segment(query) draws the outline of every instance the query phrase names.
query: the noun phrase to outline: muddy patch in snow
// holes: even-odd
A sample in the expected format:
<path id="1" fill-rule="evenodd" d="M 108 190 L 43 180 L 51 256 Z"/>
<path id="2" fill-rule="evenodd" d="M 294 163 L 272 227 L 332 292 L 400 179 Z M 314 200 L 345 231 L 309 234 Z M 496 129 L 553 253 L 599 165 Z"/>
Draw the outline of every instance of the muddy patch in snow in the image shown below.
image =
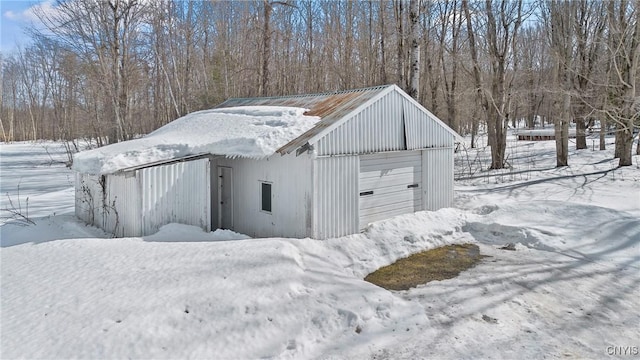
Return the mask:
<path id="1" fill-rule="evenodd" d="M 401 259 L 390 265 L 381 268 L 366 276 L 364 280 L 389 290 L 406 290 L 436 280 L 444 280 L 453 278 L 457 276 L 462 272 L 474 266 L 485 256 L 480 254 L 478 246 L 473 244 L 461 244 L 459 245 L 450 245 L 417 253 L 405 258 Z"/>

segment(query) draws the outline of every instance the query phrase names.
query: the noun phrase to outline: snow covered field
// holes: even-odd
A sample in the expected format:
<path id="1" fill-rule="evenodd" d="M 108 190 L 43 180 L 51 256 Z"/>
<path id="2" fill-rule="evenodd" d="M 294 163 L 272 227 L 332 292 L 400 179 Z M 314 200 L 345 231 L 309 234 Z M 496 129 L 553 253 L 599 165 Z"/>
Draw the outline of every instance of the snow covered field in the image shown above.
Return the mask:
<path id="1" fill-rule="evenodd" d="M 356 358 L 605 358 L 611 355 L 630 359 L 640 355 L 640 170 L 638 165 L 616 170 L 611 151 L 571 151 L 569 168 L 555 169 L 554 143 L 548 142 L 515 142 L 509 152 L 512 169 L 490 172 L 476 170 L 488 153 L 470 149 L 456 182 L 456 207 L 402 216 L 371 225 L 364 233 L 325 241 L 306 239 L 251 239 L 225 230 L 207 234 L 197 228 L 172 224 L 150 237 L 114 239 L 97 229 L 86 226 L 73 217 L 73 172 L 50 159 L 65 161 L 63 145 L 53 143 L 0 144 L 0 209 L 8 207 L 7 192 L 16 204 L 18 184 L 23 207 L 28 195 L 29 213 L 37 225 L 24 226 L 4 222 L 0 227 L 1 249 L 0 358 Z M 479 265 L 450 280 L 435 282 L 405 292 L 390 292 L 363 281 L 365 274 L 415 252 L 446 244 L 475 242 L 487 257 Z M 508 243 L 516 243 L 516 252 L 498 249 Z"/>

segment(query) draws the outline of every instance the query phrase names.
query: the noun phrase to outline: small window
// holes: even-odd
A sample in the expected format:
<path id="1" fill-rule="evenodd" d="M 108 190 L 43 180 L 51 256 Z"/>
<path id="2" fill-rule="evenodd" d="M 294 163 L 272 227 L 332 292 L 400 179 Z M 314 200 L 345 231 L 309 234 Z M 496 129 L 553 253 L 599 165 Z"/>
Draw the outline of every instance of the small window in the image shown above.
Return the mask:
<path id="1" fill-rule="evenodd" d="M 272 184 L 270 183 L 262 182 L 261 185 L 261 210 L 270 213 L 272 210 L 272 200 L 271 202 L 272 195 L 271 197 L 272 191 Z"/>

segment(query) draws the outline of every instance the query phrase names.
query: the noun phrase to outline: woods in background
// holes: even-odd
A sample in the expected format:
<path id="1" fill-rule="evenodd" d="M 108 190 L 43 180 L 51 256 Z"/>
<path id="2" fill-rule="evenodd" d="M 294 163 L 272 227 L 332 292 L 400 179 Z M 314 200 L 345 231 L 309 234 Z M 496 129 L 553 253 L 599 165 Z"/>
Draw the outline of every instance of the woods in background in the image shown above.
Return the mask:
<path id="1" fill-rule="evenodd" d="M 558 166 L 568 165 L 568 123 L 575 123 L 577 134 L 576 147 L 586 148 L 586 128 L 597 123 L 605 132 L 609 125 L 616 132 L 616 153 L 621 165 L 631 165 L 634 131 L 640 124 L 640 94 L 636 93 L 640 64 L 640 0 L 593 1 L 455 0 L 442 1 L 400 0 L 374 1 L 296 0 L 211 1 L 71 0 L 57 2 L 53 11 L 37 13 L 43 27 L 30 29 L 33 41 L 15 53 L 1 55 L 0 137 L 4 141 L 45 139 L 66 140 L 89 138 L 101 144 L 121 141 L 147 133 L 189 112 L 213 107 L 229 97 L 272 96 L 332 91 L 396 83 L 462 135 L 472 134 L 473 141 L 479 129 L 486 129 L 492 152 L 491 168 L 505 167 L 506 130 L 520 120 L 532 128 L 536 122 L 556 124 Z M 600 148 L 606 147 L 602 136 Z"/>

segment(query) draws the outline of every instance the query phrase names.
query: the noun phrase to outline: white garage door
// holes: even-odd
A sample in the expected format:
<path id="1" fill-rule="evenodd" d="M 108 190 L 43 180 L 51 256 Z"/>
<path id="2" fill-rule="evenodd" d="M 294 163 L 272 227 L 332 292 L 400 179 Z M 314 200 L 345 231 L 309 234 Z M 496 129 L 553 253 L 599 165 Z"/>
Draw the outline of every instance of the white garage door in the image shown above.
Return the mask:
<path id="1" fill-rule="evenodd" d="M 422 186 L 421 151 L 403 151 L 360 156 L 359 195 L 359 229 L 364 229 L 369 223 L 402 214 L 422 210 Z"/>

